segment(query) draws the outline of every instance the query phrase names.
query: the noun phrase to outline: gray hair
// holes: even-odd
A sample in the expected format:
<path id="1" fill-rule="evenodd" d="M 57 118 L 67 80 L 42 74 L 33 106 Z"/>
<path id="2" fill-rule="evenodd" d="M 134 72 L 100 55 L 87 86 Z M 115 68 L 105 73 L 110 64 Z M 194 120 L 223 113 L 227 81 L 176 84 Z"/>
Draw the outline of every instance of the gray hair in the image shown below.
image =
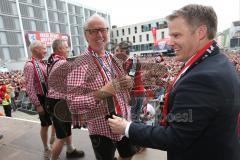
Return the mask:
<path id="1" fill-rule="evenodd" d="M 43 46 L 45 46 L 45 43 L 38 40 L 37 40 L 33 42 L 29 45 L 29 49 L 31 53 L 33 53 L 35 48 Z"/>
<path id="2" fill-rule="evenodd" d="M 206 25 L 207 29 L 207 35 L 208 39 L 212 39 L 216 36 L 217 30 L 217 25 L 218 21 L 217 20 L 217 16 L 214 10 L 211 6 L 207 6 L 196 4 L 189 4 L 178 10 L 176 10 L 171 14 L 166 17 L 167 20 L 171 21 L 178 17 L 181 17 L 185 19 L 187 23 L 188 24 L 192 27 L 197 27 L 201 25 Z"/>
<path id="3" fill-rule="evenodd" d="M 65 40 L 61 39 L 55 39 L 52 44 L 53 53 L 54 52 L 56 52 L 58 48 L 59 47 L 64 45 L 65 44 Z"/>
<path id="4" fill-rule="evenodd" d="M 83 28 L 84 30 L 84 31 L 88 29 L 89 25 L 90 22 L 95 19 L 99 19 L 103 21 L 106 25 L 108 28 L 109 26 L 107 22 L 103 17 L 96 13 L 94 14 L 88 18 L 84 24 Z"/>

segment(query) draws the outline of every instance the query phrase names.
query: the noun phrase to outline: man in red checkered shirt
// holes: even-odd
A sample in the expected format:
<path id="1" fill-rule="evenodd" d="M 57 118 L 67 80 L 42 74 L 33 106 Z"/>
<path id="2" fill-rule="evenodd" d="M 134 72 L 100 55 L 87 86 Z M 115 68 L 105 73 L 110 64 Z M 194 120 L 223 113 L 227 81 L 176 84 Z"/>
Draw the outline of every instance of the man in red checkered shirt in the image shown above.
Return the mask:
<path id="1" fill-rule="evenodd" d="M 32 56 L 31 60 L 27 61 L 24 67 L 24 76 L 26 84 L 26 90 L 29 97 L 30 101 L 35 107 L 37 112 L 38 112 L 41 123 L 41 129 L 40 133 L 42 141 L 44 148 L 44 158 L 46 159 L 50 158 L 50 150 L 48 146 L 48 129 L 51 124 L 52 126 L 52 122 L 50 116 L 48 112 L 47 113 L 45 107 L 46 83 L 46 65 L 42 60 L 45 56 L 47 52 L 46 51 L 46 46 L 43 42 L 39 41 L 34 41 L 34 42 L 30 44 L 29 48 L 32 54 Z M 54 141 L 55 133 L 55 131 L 53 127 L 50 143 Z"/>
<path id="2" fill-rule="evenodd" d="M 50 85 L 48 87 L 48 91 L 46 103 L 46 106 L 49 106 L 49 109 L 52 114 L 52 119 L 56 132 L 56 137 L 57 137 L 53 144 L 52 151 L 51 160 L 56 160 L 58 159 L 64 145 L 65 142 L 66 146 L 66 157 L 69 158 L 79 158 L 84 156 L 84 152 L 80 150 L 77 150 L 73 145 L 72 141 L 71 122 L 69 121 L 64 121 L 57 117 L 55 113 L 53 112 L 58 109 L 56 105 L 64 96 L 65 98 L 65 94 L 61 93 L 58 92 L 52 89 Z M 61 65 L 65 63 L 68 56 L 69 49 L 68 44 L 65 40 L 61 39 L 57 39 L 53 41 L 52 46 L 53 52 L 48 59 L 47 72 L 50 77 L 51 73 L 57 68 L 62 66 Z"/>
<path id="3" fill-rule="evenodd" d="M 81 54 L 73 63 L 72 70 L 67 77 L 67 89 L 68 95 L 67 100 L 69 103 L 69 108 L 72 114 L 87 114 L 93 112 L 95 116 L 87 120 L 87 124 L 94 152 L 97 160 L 114 160 L 115 150 L 117 149 L 121 159 L 130 160 L 135 153 L 135 147 L 130 143 L 126 137 L 121 135 L 112 133 L 106 119 L 106 114 L 116 114 L 121 116 L 124 118 L 129 119 L 130 115 L 129 96 L 128 92 L 131 88 L 132 84 L 131 78 L 125 75 L 121 62 L 115 57 L 104 49 L 109 41 L 108 25 L 106 21 L 101 17 L 99 15 L 95 14 L 86 21 L 84 28 L 85 37 L 89 46 L 85 53 Z M 106 113 L 102 114 L 105 109 Z"/>

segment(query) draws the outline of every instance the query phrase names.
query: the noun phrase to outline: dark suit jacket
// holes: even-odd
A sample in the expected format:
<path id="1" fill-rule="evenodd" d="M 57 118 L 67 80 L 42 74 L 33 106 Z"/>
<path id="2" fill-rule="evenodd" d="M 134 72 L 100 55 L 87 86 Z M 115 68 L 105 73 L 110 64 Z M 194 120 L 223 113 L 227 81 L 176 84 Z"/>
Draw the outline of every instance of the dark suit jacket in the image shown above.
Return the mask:
<path id="1" fill-rule="evenodd" d="M 240 81 L 235 69 L 224 54 L 219 53 L 206 59 L 194 67 L 181 78 L 176 83 L 170 95 L 169 111 L 170 113 L 168 117 L 170 121 L 166 127 L 160 126 L 148 126 L 138 123 L 131 123 L 129 130 L 129 138 L 132 143 L 156 149 L 166 150 L 168 155 L 168 160 L 240 160 L 240 151 L 239 142 L 237 139 L 237 118 L 240 106 Z"/>

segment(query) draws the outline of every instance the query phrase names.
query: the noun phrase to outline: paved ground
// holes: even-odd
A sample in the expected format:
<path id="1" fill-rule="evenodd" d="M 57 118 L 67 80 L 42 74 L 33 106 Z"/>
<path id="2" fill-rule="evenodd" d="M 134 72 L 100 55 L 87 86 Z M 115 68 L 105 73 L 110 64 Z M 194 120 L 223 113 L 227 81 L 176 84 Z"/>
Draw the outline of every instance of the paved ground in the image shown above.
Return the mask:
<path id="1" fill-rule="evenodd" d="M 4 138 L 0 142 L 0 160 L 42 160 L 42 145 L 40 139 L 39 131 L 40 127 L 39 121 L 37 115 L 31 115 L 18 111 L 12 113 L 13 118 L 0 117 L 0 133 L 4 135 Z M 90 141 L 88 135 L 88 131 L 84 130 L 74 129 L 73 134 L 74 145 L 78 148 L 85 151 L 86 155 L 82 160 L 95 160 L 94 156 Z M 166 160 L 166 153 L 158 150 L 148 149 L 141 153 L 134 156 L 133 160 Z M 62 160 L 66 159 L 65 156 L 65 149 L 64 147 L 61 157 Z M 2 108 L 0 105 L 0 112 L 3 112 Z"/>
<path id="2" fill-rule="evenodd" d="M 37 114 L 33 115 L 24 113 L 25 112 L 20 111 L 16 110 L 18 111 L 12 111 L 12 116 L 13 118 L 17 118 L 21 119 L 34 121 L 39 122 L 39 119 Z M 1 105 L 0 108 L 0 112 L 4 113 L 3 107 Z"/>

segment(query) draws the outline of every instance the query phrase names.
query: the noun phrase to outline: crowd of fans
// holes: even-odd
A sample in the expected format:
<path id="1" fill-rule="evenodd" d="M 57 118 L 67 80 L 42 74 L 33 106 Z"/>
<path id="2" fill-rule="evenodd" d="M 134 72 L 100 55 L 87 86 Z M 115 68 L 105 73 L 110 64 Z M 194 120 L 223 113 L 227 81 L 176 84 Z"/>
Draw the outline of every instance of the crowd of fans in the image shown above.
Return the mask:
<path id="1" fill-rule="evenodd" d="M 168 75 L 167 84 L 176 76 L 181 68 L 184 64 L 181 62 L 177 61 L 176 62 L 174 57 L 163 57 L 163 60 L 159 61 L 156 59 L 161 59 L 157 57 L 159 56 L 151 57 L 146 58 L 148 59 L 142 58 L 142 62 L 151 64 L 152 63 L 159 63 L 166 67 L 168 71 Z M 238 53 L 226 52 L 228 53 L 225 53 L 229 60 L 232 62 L 236 69 L 239 73 L 240 75 L 240 52 Z"/>
<path id="2" fill-rule="evenodd" d="M 230 53 L 226 53 L 226 54 L 231 62 L 233 63 L 236 68 L 236 69 L 240 74 L 240 51 L 239 53 L 235 53 L 229 52 Z"/>
<path id="3" fill-rule="evenodd" d="M 6 92 L 10 97 L 11 97 L 13 101 L 11 103 L 12 109 L 15 109 L 14 104 L 14 100 L 18 99 L 19 94 L 21 91 L 25 92 L 24 81 L 23 72 L 20 70 L 14 70 L 16 71 L 6 72 L 0 72 L 0 87 L 1 91 L 0 96 L 0 102 L 2 105 L 2 101 L 5 97 L 4 96 Z M 142 63 L 149 64 L 153 64 L 158 63 L 167 68 L 167 77 L 166 75 L 161 77 L 163 79 L 164 83 L 165 84 L 162 83 L 160 87 L 166 89 L 166 86 L 171 82 L 178 73 L 178 72 L 183 65 L 184 64 L 178 61 L 177 60 L 176 62 L 174 57 L 168 57 L 166 56 L 162 57 L 158 57 L 160 55 L 150 57 L 144 58 L 140 58 Z M 240 53 L 236 53 L 228 52 L 226 55 L 236 68 L 240 75 Z M 156 97 L 155 98 L 159 96 L 159 93 L 152 97 Z M 154 74 L 159 72 L 153 72 L 153 74 Z M 150 76 L 154 78 L 155 75 Z M 149 76 L 146 77 L 149 78 Z"/>
<path id="4" fill-rule="evenodd" d="M 23 72 L 20 70 L 14 70 L 16 71 L 6 72 L 0 72 L 0 104 L 2 105 L 4 109 L 5 115 L 11 117 L 11 111 L 17 109 L 16 103 L 15 103 L 17 100 L 21 91 L 25 91 L 24 87 L 24 83 Z"/>
<path id="5" fill-rule="evenodd" d="M 5 72 L 0 72 L 0 85 L 10 85 L 14 88 L 17 88 L 21 90 L 24 90 L 24 81 L 23 72 L 20 70 L 13 70 L 15 71 Z"/>

